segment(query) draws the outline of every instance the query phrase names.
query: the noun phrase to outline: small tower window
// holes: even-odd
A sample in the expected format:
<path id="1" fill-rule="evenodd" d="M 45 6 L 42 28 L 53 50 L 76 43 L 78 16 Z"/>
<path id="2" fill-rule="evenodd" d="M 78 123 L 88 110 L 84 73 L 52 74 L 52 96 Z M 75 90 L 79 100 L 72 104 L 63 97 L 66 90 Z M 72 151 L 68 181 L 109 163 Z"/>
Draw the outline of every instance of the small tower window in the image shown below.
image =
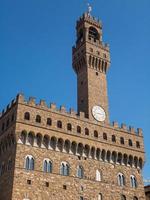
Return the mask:
<path id="1" fill-rule="evenodd" d="M 41 123 L 41 116 L 39 115 L 36 116 L 36 121 L 37 123 Z"/>
<path id="2" fill-rule="evenodd" d="M 123 146 L 124 144 L 124 138 L 122 136 L 120 139 L 120 142 Z"/>
<path id="3" fill-rule="evenodd" d="M 94 133 L 94 137 L 97 138 L 98 138 L 98 133 L 95 129 Z"/>
<path id="4" fill-rule="evenodd" d="M 47 118 L 47 125 L 51 126 L 52 125 L 52 121 L 51 118 Z"/>
<path id="5" fill-rule="evenodd" d="M 62 128 L 62 122 L 61 121 L 57 121 L 57 126 L 58 128 Z"/>
<path id="6" fill-rule="evenodd" d="M 67 129 L 68 131 L 72 131 L 72 126 L 69 122 L 67 125 Z"/>
<path id="7" fill-rule="evenodd" d="M 27 111 L 24 115 L 24 119 L 26 120 L 30 120 L 30 113 L 28 112 Z"/>
<path id="8" fill-rule="evenodd" d="M 103 139 L 106 140 L 107 140 L 107 134 L 105 133 L 103 133 Z"/>
<path id="9" fill-rule="evenodd" d="M 85 128 L 85 135 L 89 135 L 89 129 L 87 128 Z"/>
<path id="10" fill-rule="evenodd" d="M 139 141 L 136 141 L 136 147 L 139 148 L 140 148 L 140 144 Z"/>
<path id="11" fill-rule="evenodd" d="M 112 142 L 114 142 L 115 144 L 116 140 L 116 136 L 114 135 L 112 135 Z"/>
<path id="12" fill-rule="evenodd" d="M 133 146 L 132 140 L 130 138 L 128 142 L 129 146 Z"/>
<path id="13" fill-rule="evenodd" d="M 81 127 L 79 126 L 77 126 L 77 133 L 81 133 Z"/>

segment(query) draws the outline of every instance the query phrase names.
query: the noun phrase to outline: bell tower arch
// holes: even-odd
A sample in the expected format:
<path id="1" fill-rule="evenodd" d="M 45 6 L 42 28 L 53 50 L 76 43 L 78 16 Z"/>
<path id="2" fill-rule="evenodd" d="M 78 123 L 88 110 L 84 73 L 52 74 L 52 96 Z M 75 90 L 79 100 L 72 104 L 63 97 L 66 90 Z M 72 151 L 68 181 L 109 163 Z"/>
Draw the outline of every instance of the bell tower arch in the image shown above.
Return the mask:
<path id="1" fill-rule="evenodd" d="M 73 68 L 77 76 L 77 84 L 78 112 L 82 111 L 85 113 L 86 117 L 92 120 L 96 119 L 97 120 L 105 123 L 109 123 L 108 99 L 107 92 L 107 82 L 106 75 L 110 65 L 110 59 L 109 46 L 103 43 L 102 38 L 102 26 L 101 22 L 93 17 L 88 13 L 84 13 L 82 17 L 77 21 L 76 28 L 76 35 L 77 39 L 72 51 L 72 62 Z"/>

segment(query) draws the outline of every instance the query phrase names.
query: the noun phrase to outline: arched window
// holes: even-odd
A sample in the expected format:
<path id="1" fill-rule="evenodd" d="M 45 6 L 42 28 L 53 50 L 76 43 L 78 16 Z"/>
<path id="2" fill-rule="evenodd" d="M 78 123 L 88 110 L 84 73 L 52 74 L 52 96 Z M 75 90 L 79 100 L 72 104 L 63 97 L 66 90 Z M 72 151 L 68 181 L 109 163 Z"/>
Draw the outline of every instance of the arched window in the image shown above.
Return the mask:
<path id="1" fill-rule="evenodd" d="M 68 131 L 72 131 L 72 126 L 69 122 L 67 125 L 67 129 Z"/>
<path id="2" fill-rule="evenodd" d="M 121 200 L 126 200 L 126 196 L 125 195 L 121 195 Z"/>
<path id="3" fill-rule="evenodd" d="M 137 181 L 135 176 L 133 175 L 131 175 L 130 178 L 130 183 L 132 188 L 137 188 Z"/>
<path id="4" fill-rule="evenodd" d="M 139 166 L 141 170 L 143 166 L 143 162 L 142 158 L 139 158 Z"/>
<path id="5" fill-rule="evenodd" d="M 134 195 L 133 200 L 137 200 L 139 199 L 135 196 Z"/>
<path id="6" fill-rule="evenodd" d="M 89 135 L 89 129 L 87 128 L 85 128 L 85 135 Z"/>
<path id="7" fill-rule="evenodd" d="M 21 133 L 21 138 L 20 138 L 22 143 L 25 144 L 26 142 L 27 135 L 27 131 L 25 130 L 24 129 Z"/>
<path id="8" fill-rule="evenodd" d="M 50 126 L 52 125 L 52 121 L 51 118 L 47 118 L 47 125 Z"/>
<path id="9" fill-rule="evenodd" d="M 84 175 L 84 171 L 82 166 L 78 166 L 77 169 L 77 177 L 79 178 L 83 178 Z"/>
<path id="10" fill-rule="evenodd" d="M 60 174 L 64 176 L 69 176 L 70 170 L 69 164 L 65 162 L 62 162 L 61 165 L 60 170 Z"/>
<path id="11" fill-rule="evenodd" d="M 121 173 L 119 173 L 118 176 L 118 185 L 122 187 L 125 186 L 125 178 L 123 174 Z"/>
<path id="12" fill-rule="evenodd" d="M 30 120 L 30 113 L 29 112 L 25 112 L 24 117 L 25 120 Z"/>
<path id="13" fill-rule="evenodd" d="M 107 134 L 105 133 L 103 133 L 103 139 L 106 140 L 107 140 Z"/>
<path id="14" fill-rule="evenodd" d="M 98 170 L 96 170 L 96 181 L 101 181 L 101 172 Z"/>
<path id="15" fill-rule="evenodd" d="M 100 192 L 98 195 L 98 200 L 102 200 L 102 194 Z"/>
<path id="16" fill-rule="evenodd" d="M 33 131 L 30 131 L 27 138 L 28 138 L 28 141 L 30 145 L 33 145 L 34 141 L 34 139 L 35 135 Z"/>
<path id="17" fill-rule="evenodd" d="M 94 133 L 94 137 L 97 138 L 98 138 L 98 133 L 95 129 Z"/>
<path id="18" fill-rule="evenodd" d="M 133 146 L 132 140 L 130 138 L 128 141 L 129 146 Z"/>
<path id="19" fill-rule="evenodd" d="M 120 143 L 124 145 L 124 138 L 122 136 L 120 139 Z"/>
<path id="20" fill-rule="evenodd" d="M 91 41 L 91 38 L 95 40 L 93 41 L 96 42 L 96 40 L 99 40 L 99 34 L 96 28 L 92 27 L 90 27 L 89 30 L 89 38 Z"/>
<path id="21" fill-rule="evenodd" d="M 41 123 L 41 116 L 39 115 L 36 116 L 36 121 L 37 123 Z"/>
<path id="22" fill-rule="evenodd" d="M 140 148 L 140 144 L 139 141 L 136 141 L 136 147 L 139 148 Z"/>
<path id="23" fill-rule="evenodd" d="M 52 163 L 49 159 L 45 159 L 43 163 L 43 171 L 47 173 L 52 173 Z"/>
<path id="24" fill-rule="evenodd" d="M 114 135 L 112 135 L 112 142 L 114 142 L 115 144 L 116 140 L 116 136 Z"/>
<path id="25" fill-rule="evenodd" d="M 81 133 L 81 127 L 79 126 L 77 126 L 77 133 Z"/>
<path id="26" fill-rule="evenodd" d="M 26 155 L 25 162 L 25 169 L 28 170 L 34 170 L 34 160 L 33 156 L 29 155 L 27 157 Z"/>
<path id="27" fill-rule="evenodd" d="M 62 122 L 61 121 L 57 121 L 57 128 L 62 128 Z"/>

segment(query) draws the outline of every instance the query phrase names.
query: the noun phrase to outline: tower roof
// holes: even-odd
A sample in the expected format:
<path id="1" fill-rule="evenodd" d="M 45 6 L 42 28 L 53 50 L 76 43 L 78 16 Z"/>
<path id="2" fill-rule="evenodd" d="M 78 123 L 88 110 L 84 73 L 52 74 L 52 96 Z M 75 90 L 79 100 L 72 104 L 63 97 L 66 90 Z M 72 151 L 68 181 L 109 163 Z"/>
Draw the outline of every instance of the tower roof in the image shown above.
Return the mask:
<path id="1" fill-rule="evenodd" d="M 77 26 L 79 27 L 83 22 L 91 23 L 89 24 L 96 26 L 98 28 L 102 28 L 102 22 L 98 19 L 93 16 L 87 12 L 85 12 L 79 19 L 77 22 Z"/>

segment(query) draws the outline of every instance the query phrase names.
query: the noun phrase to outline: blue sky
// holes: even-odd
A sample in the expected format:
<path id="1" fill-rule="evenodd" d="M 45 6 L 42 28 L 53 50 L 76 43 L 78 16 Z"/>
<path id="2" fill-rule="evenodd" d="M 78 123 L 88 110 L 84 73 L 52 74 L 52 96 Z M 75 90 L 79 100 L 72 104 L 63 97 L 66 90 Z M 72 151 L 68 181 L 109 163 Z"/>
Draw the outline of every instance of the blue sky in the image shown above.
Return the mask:
<path id="1" fill-rule="evenodd" d="M 54 102 L 59 106 L 63 104 L 68 108 L 73 107 L 76 109 L 76 77 L 72 69 L 71 63 L 71 50 L 75 40 L 75 23 L 77 19 L 86 9 L 86 0 L 58 0 L 52 1 L 28 0 L 24 1 L 16 0 L 0 0 L 0 88 L 0 110 L 2 110 L 18 92 L 23 92 L 27 98 L 31 96 L 37 97 L 37 101 L 44 99 L 48 102 Z M 150 0 L 89 0 L 93 7 L 93 15 L 100 18 L 103 23 L 103 40 L 110 44 L 111 56 L 111 66 L 108 75 L 108 81 L 109 101 L 111 121 L 117 120 L 120 123 L 124 123 L 137 127 L 142 127 L 144 132 L 146 157 L 146 162 L 143 173 L 145 179 L 150 179 L 150 81 L 150 11 Z"/>

